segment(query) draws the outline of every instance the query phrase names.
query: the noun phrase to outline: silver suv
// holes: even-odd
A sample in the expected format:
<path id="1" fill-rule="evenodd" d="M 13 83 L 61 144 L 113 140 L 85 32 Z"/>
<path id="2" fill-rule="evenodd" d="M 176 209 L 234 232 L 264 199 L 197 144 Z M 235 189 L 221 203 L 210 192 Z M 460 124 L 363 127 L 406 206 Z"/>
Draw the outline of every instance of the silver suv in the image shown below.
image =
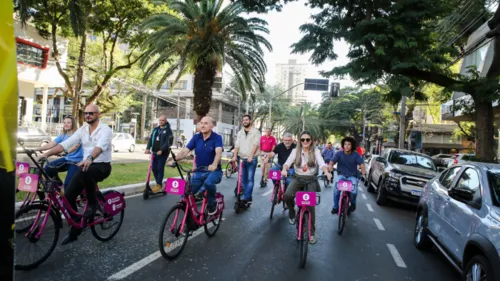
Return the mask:
<path id="1" fill-rule="evenodd" d="M 463 163 L 447 169 L 426 184 L 418 205 L 414 238 L 414 244 L 419 249 L 428 249 L 435 245 L 463 276 L 463 280 L 500 281 L 500 165 L 480 163 Z"/>

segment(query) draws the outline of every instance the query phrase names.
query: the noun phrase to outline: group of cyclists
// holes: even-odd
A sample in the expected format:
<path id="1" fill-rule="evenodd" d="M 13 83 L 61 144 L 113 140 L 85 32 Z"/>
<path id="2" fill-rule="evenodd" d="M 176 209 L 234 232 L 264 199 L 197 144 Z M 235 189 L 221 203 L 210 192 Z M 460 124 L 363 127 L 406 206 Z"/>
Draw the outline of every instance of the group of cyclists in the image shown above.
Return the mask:
<path id="1" fill-rule="evenodd" d="M 242 120 L 242 129 L 238 132 L 231 161 L 241 162 L 241 183 L 244 190 L 242 203 L 249 208 L 252 202 L 255 172 L 258 165 L 258 157 L 261 156 L 263 177 L 267 178 L 267 169 L 273 158 L 277 155 L 277 163 L 270 170 L 281 170 L 281 175 L 286 178 L 285 201 L 289 211 L 289 224 L 296 224 L 294 200 L 296 192 L 304 190 L 320 192 L 320 188 L 317 178 L 321 170 L 330 182 L 333 177 L 332 172 L 336 164 L 337 180 L 344 179 L 351 181 L 355 187 L 351 195 L 350 213 L 355 211 L 359 169 L 365 174 L 364 162 L 361 155 L 356 152 L 356 141 L 349 136 L 341 140 L 341 151 L 333 152 L 331 142 L 322 152 L 317 146 L 313 135 L 308 131 L 303 131 L 295 144 L 291 133 L 285 133 L 281 143 L 277 144 L 276 140 L 271 134 L 271 129 L 267 129 L 264 137 L 253 125 L 251 115 L 243 115 Z M 47 151 L 40 156 L 44 158 L 63 153 L 64 157 L 50 162 L 45 168 L 48 175 L 58 179 L 57 172 L 68 171 L 64 184 L 64 196 L 76 211 L 76 199 L 85 188 L 89 206 L 84 216 L 90 218 L 96 213 L 96 184 L 109 176 L 111 172 L 112 132 L 110 127 L 99 121 L 100 115 L 99 107 L 95 105 L 88 105 L 84 112 L 86 124 L 77 130 L 75 118 L 70 117 L 64 118 L 64 131 L 54 140 L 41 148 Z M 207 168 L 202 172 L 195 172 L 191 180 L 192 192 L 199 194 L 208 190 L 208 215 L 216 214 L 216 186 L 222 179 L 221 161 L 223 149 L 222 137 L 214 131 L 214 120 L 206 115 L 197 124 L 197 132 L 184 148 L 167 164 L 171 165 L 184 158 L 193 150 L 195 155 L 193 166 Z M 173 139 L 173 134 L 165 116 L 159 117 L 159 126 L 152 131 L 145 153 L 154 153 L 153 171 L 156 182 L 153 191 L 161 189 L 165 168 Z M 71 228 L 62 243 L 63 245 L 77 240 L 80 231 Z M 337 213 L 340 192 L 335 189 L 333 202 L 332 215 Z M 309 243 L 313 244 L 317 242 L 314 234 L 315 217 L 314 206 L 311 210 L 312 215 L 313 231 Z"/>

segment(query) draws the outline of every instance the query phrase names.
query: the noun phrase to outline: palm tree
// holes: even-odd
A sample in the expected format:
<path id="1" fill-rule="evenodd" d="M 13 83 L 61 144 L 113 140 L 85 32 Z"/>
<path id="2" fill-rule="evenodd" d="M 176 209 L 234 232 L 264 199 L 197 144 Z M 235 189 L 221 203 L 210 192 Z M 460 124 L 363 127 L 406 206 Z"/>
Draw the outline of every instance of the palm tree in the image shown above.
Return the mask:
<path id="1" fill-rule="evenodd" d="M 246 10 L 238 3 L 232 3 L 222 9 L 223 0 L 202 0 L 198 2 L 188 0 L 184 2 L 176 1 L 167 3 L 171 12 L 157 14 L 145 20 L 142 25 L 142 31 L 150 32 L 146 42 L 146 53 L 141 63 L 145 69 L 144 81 L 148 79 L 159 70 L 162 65 L 169 65 L 159 82 L 157 88 L 161 87 L 168 77 L 177 72 L 174 84 L 178 82 L 182 75 L 188 72 L 194 73 L 194 99 L 193 108 L 200 119 L 209 112 L 212 95 L 212 88 L 217 71 L 221 71 L 224 64 L 229 65 L 234 72 L 236 81 L 244 96 L 252 87 L 252 82 L 256 83 L 262 88 L 264 84 L 264 76 L 267 70 L 263 57 L 262 45 L 269 50 L 273 49 L 271 45 L 260 33 L 268 34 L 267 22 L 258 18 L 244 18 L 240 15 Z"/>

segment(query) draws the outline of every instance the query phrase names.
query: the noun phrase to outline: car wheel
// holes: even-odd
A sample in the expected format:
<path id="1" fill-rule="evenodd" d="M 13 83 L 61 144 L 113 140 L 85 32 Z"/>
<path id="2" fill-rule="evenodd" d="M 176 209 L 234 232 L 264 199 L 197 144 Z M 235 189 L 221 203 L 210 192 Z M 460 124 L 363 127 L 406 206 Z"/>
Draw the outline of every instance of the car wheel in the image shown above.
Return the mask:
<path id="1" fill-rule="evenodd" d="M 129 152 L 134 152 L 135 148 L 135 145 L 132 144 L 129 149 Z"/>
<path id="2" fill-rule="evenodd" d="M 381 179 L 379 182 L 378 186 L 377 191 L 376 203 L 379 205 L 386 205 L 388 200 L 385 188 L 385 179 Z"/>
<path id="3" fill-rule="evenodd" d="M 432 247 L 432 243 L 428 236 L 427 231 L 427 225 L 428 219 L 426 215 L 425 215 L 423 211 L 419 211 L 416 221 L 414 235 L 414 243 L 415 247 L 421 250 L 427 250 L 431 248 Z"/>
<path id="4" fill-rule="evenodd" d="M 118 150 L 116 150 L 114 145 L 112 145 L 112 151 L 114 152 L 118 152 Z"/>
<path id="5" fill-rule="evenodd" d="M 480 255 L 476 255 L 471 258 L 467 264 L 463 273 L 463 279 L 461 280 L 468 281 L 494 281 L 494 277 L 493 275 L 491 266 L 488 260 L 484 256 Z"/>
<path id="6" fill-rule="evenodd" d="M 372 185 L 372 172 L 370 172 L 368 176 L 366 181 L 365 182 L 365 186 L 367 186 L 367 191 L 371 193 L 375 192 L 375 190 L 373 186 Z"/>

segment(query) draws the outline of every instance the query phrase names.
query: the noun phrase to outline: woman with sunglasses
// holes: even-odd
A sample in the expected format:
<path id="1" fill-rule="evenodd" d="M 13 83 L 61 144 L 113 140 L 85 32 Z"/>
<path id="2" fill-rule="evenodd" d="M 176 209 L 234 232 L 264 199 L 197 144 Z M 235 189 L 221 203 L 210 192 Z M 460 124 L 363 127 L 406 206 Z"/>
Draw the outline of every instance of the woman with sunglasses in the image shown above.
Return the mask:
<path id="1" fill-rule="evenodd" d="M 80 169 L 75 165 L 83 160 L 83 151 L 81 145 L 77 144 L 68 150 L 66 155 L 63 157 L 50 162 L 45 168 L 46 173 L 51 177 L 61 181 L 58 176 L 58 173 L 61 172 L 68 171 L 64 182 L 64 189 L 66 192 L 66 189 L 75 172 Z M 63 130 L 59 136 L 49 143 L 42 146 L 40 150 L 48 150 L 54 147 L 58 144 L 69 138 L 77 129 L 76 122 L 75 118 L 68 116 L 64 118 L 63 125 Z"/>
<path id="2" fill-rule="evenodd" d="M 294 206 L 294 199 L 297 191 L 303 191 L 307 185 L 308 187 L 308 191 L 315 192 L 320 192 L 320 187 L 317 178 L 317 171 L 321 168 L 330 181 L 333 175 L 329 172 L 328 166 L 322 158 L 320 150 L 315 147 L 311 133 L 309 131 L 305 131 L 300 134 L 300 139 L 295 149 L 291 153 L 284 165 L 281 174 L 286 178 L 289 167 L 293 164 L 295 168 L 295 174 L 285 194 L 285 201 L 287 204 L 289 211 L 289 223 L 294 225 L 296 216 Z M 317 241 L 314 236 L 315 232 L 315 208 L 311 207 L 312 221 L 312 235 L 310 240 L 310 244 L 315 244 Z"/>

